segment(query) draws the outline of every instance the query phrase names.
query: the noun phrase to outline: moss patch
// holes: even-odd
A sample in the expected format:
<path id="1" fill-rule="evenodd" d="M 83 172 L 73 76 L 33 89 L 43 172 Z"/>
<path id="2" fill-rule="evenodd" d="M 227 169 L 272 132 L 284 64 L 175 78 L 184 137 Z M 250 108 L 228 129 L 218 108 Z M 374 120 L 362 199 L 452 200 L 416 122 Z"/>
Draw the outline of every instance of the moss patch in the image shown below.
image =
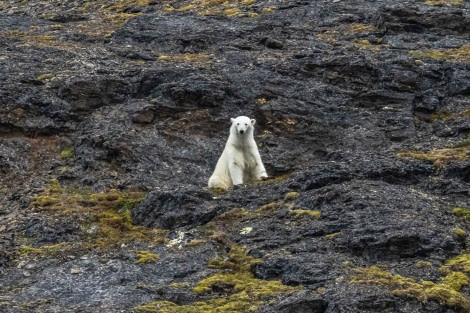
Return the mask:
<path id="1" fill-rule="evenodd" d="M 332 233 L 325 236 L 327 239 L 332 240 L 336 239 L 337 237 L 341 235 L 341 232 L 335 232 L 337 233 Z"/>
<path id="2" fill-rule="evenodd" d="M 136 264 L 149 263 L 154 263 L 159 260 L 160 256 L 157 254 L 152 253 L 149 251 L 136 251 L 137 257 Z"/>
<path id="3" fill-rule="evenodd" d="M 432 267 L 432 263 L 428 261 L 424 261 L 423 260 L 416 262 L 415 266 L 418 268 Z"/>
<path id="4" fill-rule="evenodd" d="M 24 32 L 16 30 L 10 30 L 0 33 L 0 36 L 9 36 L 16 37 L 20 39 L 34 41 L 50 41 L 54 39 L 54 36 L 46 35 L 42 35 Z"/>
<path id="5" fill-rule="evenodd" d="M 346 26 L 347 31 L 353 33 L 361 33 L 365 32 L 376 31 L 377 29 L 375 26 L 366 24 L 357 23 L 353 23 Z"/>
<path id="6" fill-rule="evenodd" d="M 319 40 L 331 43 L 334 43 L 340 40 L 349 40 L 352 38 L 363 37 L 365 34 L 377 31 L 377 28 L 372 25 L 357 23 L 353 23 L 349 24 L 343 24 L 336 27 L 328 28 L 315 36 Z M 358 38 L 356 41 L 360 41 Z"/>
<path id="7" fill-rule="evenodd" d="M 47 74 L 42 74 L 37 77 L 36 80 L 41 81 L 49 80 L 53 78 L 54 76 L 54 74 L 50 73 L 45 73 Z"/>
<path id="8" fill-rule="evenodd" d="M 69 159 L 74 157 L 74 147 L 72 146 L 71 146 L 64 148 L 60 153 L 60 155 L 62 159 Z"/>
<path id="9" fill-rule="evenodd" d="M 290 192 L 286 194 L 284 198 L 284 201 L 292 201 L 296 199 L 297 199 L 298 195 L 299 195 L 298 192 Z"/>
<path id="10" fill-rule="evenodd" d="M 58 244 L 52 245 L 45 245 L 38 248 L 35 248 L 26 246 L 22 246 L 21 249 L 21 256 L 27 256 L 27 255 L 44 257 L 45 256 L 49 257 L 52 256 L 57 256 L 66 252 L 73 251 L 74 247 L 72 243 L 63 242 Z"/>
<path id="11" fill-rule="evenodd" d="M 245 248 L 233 244 L 227 256 L 214 259 L 209 262 L 209 267 L 220 270 L 220 272 L 204 279 L 197 283 L 193 290 L 197 295 L 210 299 L 202 301 L 195 302 L 189 305 L 178 305 L 172 302 L 166 301 L 158 301 L 133 308 L 140 312 L 188 313 L 239 312 L 251 312 L 255 311 L 267 301 L 278 295 L 287 294 L 300 291 L 303 287 L 297 287 L 285 286 L 279 281 L 267 281 L 255 278 L 251 272 L 251 267 L 261 261 L 245 254 Z"/>
<path id="12" fill-rule="evenodd" d="M 158 61 L 181 62 L 207 62 L 211 60 L 212 56 L 213 55 L 207 54 L 192 54 L 186 53 L 188 54 L 170 55 L 162 55 L 158 57 Z"/>
<path id="13" fill-rule="evenodd" d="M 146 242 L 156 244 L 165 243 L 167 231 L 142 227 L 133 225 L 130 210 L 145 197 L 145 193 L 129 191 L 123 192 L 112 189 L 105 193 L 94 193 L 90 191 L 61 187 L 57 180 L 51 180 L 43 193 L 32 199 L 31 209 L 43 210 L 55 215 L 73 217 L 82 224 L 83 230 L 80 234 L 80 241 L 72 243 L 62 243 L 60 249 L 72 248 L 78 250 L 85 250 L 90 248 L 111 249 L 117 248 L 124 244 L 139 242 Z M 48 245 L 36 248 L 30 248 L 22 251 L 27 254 L 43 255 L 56 249 Z"/>
<path id="14" fill-rule="evenodd" d="M 470 209 L 461 207 L 456 207 L 452 209 L 452 213 L 463 220 L 468 221 L 470 221 Z"/>
<path id="15" fill-rule="evenodd" d="M 459 228 L 454 228 L 453 231 L 454 234 L 460 237 L 466 237 L 467 234 L 466 233 L 463 229 Z"/>
<path id="16" fill-rule="evenodd" d="M 458 271 L 470 274 L 470 254 L 461 254 L 451 259 L 446 261 L 444 265 L 440 268 L 440 272 L 444 275 L 447 275 L 453 271 Z"/>
<path id="17" fill-rule="evenodd" d="M 150 2 L 150 0 L 121 0 L 116 3 L 111 5 L 107 7 L 102 11 L 107 12 L 123 12 L 130 8 L 134 6 L 148 6 Z"/>
<path id="18" fill-rule="evenodd" d="M 412 55 L 419 58 L 428 58 L 441 60 L 442 59 L 461 61 L 467 62 L 470 61 L 470 45 L 464 45 L 459 48 L 446 49 L 442 50 L 431 50 L 423 51 L 415 50 L 408 52 Z"/>
<path id="19" fill-rule="evenodd" d="M 426 0 L 425 3 L 427 5 L 433 6 L 440 5 L 445 5 L 449 6 L 454 5 L 458 5 L 463 3 L 463 0 Z"/>
<path id="20" fill-rule="evenodd" d="M 465 144 L 462 146 L 458 146 L 450 148 L 439 149 L 428 152 L 429 153 L 415 151 L 411 151 L 399 152 L 396 156 L 403 157 L 410 157 L 418 159 L 427 160 L 432 161 L 435 167 L 438 168 L 443 167 L 447 163 L 451 161 L 463 161 L 468 159 L 470 152 L 470 145 Z"/>
<path id="21" fill-rule="evenodd" d="M 303 216 L 306 216 L 311 217 L 315 219 L 319 219 L 321 216 L 321 211 L 314 210 L 296 209 L 295 209 L 290 211 L 295 217 L 295 218 L 299 218 Z"/>
<path id="22" fill-rule="evenodd" d="M 193 1 L 186 2 L 177 8 L 171 7 L 173 6 L 169 6 L 164 10 L 168 12 L 174 11 L 187 12 L 194 12 L 201 15 L 223 15 L 229 17 L 239 17 L 243 16 L 256 17 L 257 13 L 251 11 L 252 5 L 258 0 L 191 0 Z"/>
<path id="23" fill-rule="evenodd" d="M 366 268 L 357 269 L 355 275 L 351 277 L 351 283 L 372 284 L 376 284 L 381 285 L 391 290 L 394 295 L 401 297 L 414 298 L 422 302 L 429 300 L 435 300 L 444 306 L 465 310 L 469 310 L 469 301 L 463 294 L 459 292 L 461 287 L 468 284 L 468 279 L 467 274 L 451 272 L 443 278 L 442 283 L 436 283 L 429 281 L 417 282 L 413 279 L 399 275 L 395 275 L 385 271 L 376 266 Z"/>
<path id="24" fill-rule="evenodd" d="M 357 40 L 353 41 L 354 48 L 355 47 L 359 49 L 366 49 L 370 50 L 377 51 L 381 50 L 385 48 L 389 48 L 389 45 L 385 44 L 373 44 L 368 40 L 362 39 L 364 40 Z"/>

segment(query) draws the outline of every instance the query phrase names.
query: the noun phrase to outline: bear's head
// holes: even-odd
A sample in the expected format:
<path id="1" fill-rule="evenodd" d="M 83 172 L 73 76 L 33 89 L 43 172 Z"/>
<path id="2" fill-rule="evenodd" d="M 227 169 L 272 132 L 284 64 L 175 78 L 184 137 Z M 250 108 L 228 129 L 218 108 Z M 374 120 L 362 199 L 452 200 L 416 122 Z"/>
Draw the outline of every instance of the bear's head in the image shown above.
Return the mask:
<path id="1" fill-rule="evenodd" d="M 251 119 L 245 116 L 240 116 L 236 118 L 231 118 L 232 127 L 230 128 L 238 135 L 242 135 L 252 133 L 253 125 L 255 125 L 256 121 L 255 119 Z"/>

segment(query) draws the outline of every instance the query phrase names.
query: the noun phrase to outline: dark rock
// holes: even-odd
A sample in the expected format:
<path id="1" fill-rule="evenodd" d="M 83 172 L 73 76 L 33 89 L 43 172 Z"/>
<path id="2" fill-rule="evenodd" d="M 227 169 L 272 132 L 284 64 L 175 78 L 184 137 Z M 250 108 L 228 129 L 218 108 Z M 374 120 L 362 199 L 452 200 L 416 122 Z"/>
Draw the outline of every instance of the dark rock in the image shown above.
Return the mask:
<path id="1" fill-rule="evenodd" d="M 266 306 L 256 311 L 258 313 L 278 312 L 283 313 L 323 313 L 327 311 L 328 303 L 319 295 L 312 294 L 311 292 L 301 292 L 279 302 L 278 304 Z"/>
<path id="2" fill-rule="evenodd" d="M 82 21 L 84 21 L 90 19 L 86 16 L 74 13 L 67 13 L 63 14 L 60 14 L 45 18 L 48 20 L 52 22 L 67 23 Z"/>
<path id="3" fill-rule="evenodd" d="M 201 225 L 207 223 L 217 214 L 220 207 L 215 205 L 205 206 L 205 201 L 212 199 L 212 193 L 193 187 L 186 187 L 180 188 L 176 187 L 173 189 L 169 189 L 165 191 L 156 191 L 152 192 L 133 210 L 132 215 L 133 220 L 136 224 L 151 227 L 167 229 L 172 229 L 187 225 Z"/>
<path id="4" fill-rule="evenodd" d="M 226 258 L 232 244 L 246 247 L 245 255 L 259 259 L 250 269 L 260 284 L 271 279 L 304 289 L 298 293 L 268 296 L 257 312 L 337 313 L 342 312 L 455 312 L 459 309 L 434 300 L 395 296 L 385 285 L 350 283 L 356 268 L 378 265 L 392 273 L 420 281 L 443 282 L 441 267 L 450 258 L 465 252 L 469 224 L 452 213 L 453 207 L 469 207 L 470 176 L 468 159 L 437 162 L 396 156 L 399 151 L 419 151 L 425 153 L 464 144 L 470 131 L 468 108 L 470 78 L 467 51 L 469 44 L 470 4 L 466 2 L 430 6 L 428 1 L 253 1 L 212 1 L 210 7 L 200 1 L 138 1 L 69 1 L 41 2 L 14 0 L 0 2 L 0 203 L 0 312 L 129 312 L 141 304 L 168 300 L 180 305 L 190 305 L 216 297 L 226 297 L 238 290 L 233 282 L 220 281 L 211 286 L 214 295 L 199 295 L 192 289 L 203 279 L 215 273 L 228 273 L 239 266 Z M 100 215 L 118 214 L 103 231 L 123 231 L 122 236 L 134 238 L 111 247 L 88 242 L 87 231 L 96 214 L 73 209 L 44 210 L 29 207 L 36 197 L 47 192 L 50 180 L 58 180 L 65 195 L 75 189 L 87 195 L 112 189 L 149 192 L 130 212 L 135 225 L 119 226 L 118 220 L 129 220 L 128 211 L 95 212 Z M 246 115 L 256 119 L 255 138 L 270 179 L 217 193 L 204 188 L 227 140 L 231 117 Z M 21 246 L 38 247 L 63 243 L 72 249 L 41 255 L 21 254 Z M 157 260 L 136 264 L 138 253 L 158 254 Z M 155 238 L 139 240 L 148 228 L 163 228 L 170 232 L 154 231 Z M 74 146 L 73 158 L 62 158 L 61 150 Z M 130 208 L 135 203 L 124 197 L 113 200 Z M 468 299 L 470 289 L 465 285 L 459 292 Z M 460 60 L 445 54 L 458 51 Z M 425 261 L 426 267 L 416 267 L 418 261 Z"/>
<path id="5" fill-rule="evenodd" d="M 26 228 L 24 232 L 25 237 L 30 238 L 35 238 L 39 244 L 44 245 L 56 244 L 64 242 L 70 242 L 77 239 L 79 235 L 80 225 L 75 221 L 69 221 L 65 220 L 57 222 L 42 220 L 36 218 L 31 220 L 27 222 Z"/>
<path id="6" fill-rule="evenodd" d="M 71 103 L 72 110 L 78 112 L 87 113 L 102 106 L 121 102 L 125 99 L 124 95 L 126 92 L 125 84 L 123 81 L 115 80 L 97 80 L 93 78 L 85 81 L 76 81 L 67 83 L 59 89 L 58 96 L 63 99 Z"/>

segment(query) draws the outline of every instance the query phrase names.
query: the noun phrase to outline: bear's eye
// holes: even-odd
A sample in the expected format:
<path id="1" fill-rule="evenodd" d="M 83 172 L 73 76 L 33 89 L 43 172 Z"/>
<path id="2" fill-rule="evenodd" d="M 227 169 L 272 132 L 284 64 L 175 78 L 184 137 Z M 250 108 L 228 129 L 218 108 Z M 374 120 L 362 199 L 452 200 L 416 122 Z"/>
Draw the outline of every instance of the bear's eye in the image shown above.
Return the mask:
<path id="1" fill-rule="evenodd" d="M 239 124 L 241 123 L 237 123 L 237 126 L 241 125 Z"/>
<path id="2" fill-rule="evenodd" d="M 245 126 L 247 126 L 247 123 L 245 123 Z"/>

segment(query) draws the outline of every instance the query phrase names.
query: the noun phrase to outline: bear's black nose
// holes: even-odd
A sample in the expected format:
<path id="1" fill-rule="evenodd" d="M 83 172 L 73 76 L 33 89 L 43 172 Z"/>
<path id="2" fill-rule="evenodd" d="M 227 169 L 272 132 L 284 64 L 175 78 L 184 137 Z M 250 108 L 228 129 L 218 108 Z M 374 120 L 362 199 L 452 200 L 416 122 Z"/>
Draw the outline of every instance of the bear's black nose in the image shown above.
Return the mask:
<path id="1" fill-rule="evenodd" d="M 244 133 L 244 130 L 240 130 L 239 133 L 242 134 Z"/>

